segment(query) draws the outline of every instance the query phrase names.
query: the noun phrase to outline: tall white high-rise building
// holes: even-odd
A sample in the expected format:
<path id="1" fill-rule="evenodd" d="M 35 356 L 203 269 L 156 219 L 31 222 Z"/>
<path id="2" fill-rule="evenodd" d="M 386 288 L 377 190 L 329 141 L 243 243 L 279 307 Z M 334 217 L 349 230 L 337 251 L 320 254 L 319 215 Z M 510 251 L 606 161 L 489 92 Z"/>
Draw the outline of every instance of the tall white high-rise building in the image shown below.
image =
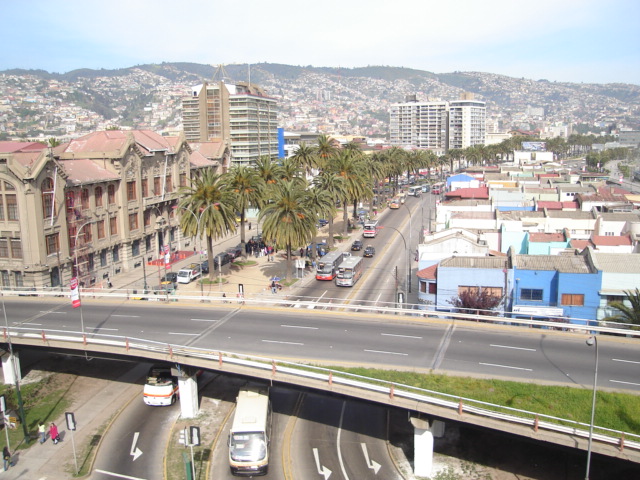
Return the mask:
<path id="1" fill-rule="evenodd" d="M 232 164 L 251 164 L 263 155 L 276 159 L 278 154 L 277 101 L 266 95 L 262 88 L 248 82 L 231 82 L 220 81 L 213 83 L 204 83 L 192 88 L 191 95 L 183 98 L 183 128 L 187 141 L 198 142 L 221 141 L 230 147 Z"/>
<path id="2" fill-rule="evenodd" d="M 486 106 L 484 102 L 474 100 L 466 93 L 465 98 L 455 101 L 440 101 L 418 102 L 415 96 L 409 96 L 404 103 L 392 104 L 390 115 L 390 145 L 406 148 L 420 148 L 432 150 L 439 154 L 453 148 L 460 149 L 479 144 L 485 144 L 486 124 Z"/>

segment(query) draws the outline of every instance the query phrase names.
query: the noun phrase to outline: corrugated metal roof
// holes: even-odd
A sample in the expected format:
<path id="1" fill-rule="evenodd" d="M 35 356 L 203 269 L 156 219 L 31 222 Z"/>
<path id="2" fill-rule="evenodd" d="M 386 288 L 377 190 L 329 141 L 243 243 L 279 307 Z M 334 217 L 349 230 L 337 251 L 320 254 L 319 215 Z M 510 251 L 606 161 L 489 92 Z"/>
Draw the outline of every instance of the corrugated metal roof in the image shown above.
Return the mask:
<path id="1" fill-rule="evenodd" d="M 640 254 L 612 253 L 592 251 L 592 256 L 596 268 L 605 272 L 618 273 L 640 273 Z"/>
<path id="2" fill-rule="evenodd" d="M 591 273 L 595 273 L 584 256 L 580 255 L 573 255 L 569 256 L 559 255 L 515 255 L 514 263 L 515 268 L 522 270 L 538 270 L 557 271 L 563 273 L 581 273 L 586 274 Z"/>
<path id="3" fill-rule="evenodd" d="M 440 267 L 457 268 L 468 268 L 491 269 L 503 269 L 507 268 L 508 261 L 508 257 L 480 256 L 456 256 L 445 259 L 440 262 Z"/>
<path id="4" fill-rule="evenodd" d="M 74 185 L 78 185 L 119 179 L 121 177 L 116 173 L 108 170 L 98 165 L 94 160 L 82 159 L 80 160 L 65 160 L 62 164 L 64 170 L 68 175 L 68 183 Z"/>

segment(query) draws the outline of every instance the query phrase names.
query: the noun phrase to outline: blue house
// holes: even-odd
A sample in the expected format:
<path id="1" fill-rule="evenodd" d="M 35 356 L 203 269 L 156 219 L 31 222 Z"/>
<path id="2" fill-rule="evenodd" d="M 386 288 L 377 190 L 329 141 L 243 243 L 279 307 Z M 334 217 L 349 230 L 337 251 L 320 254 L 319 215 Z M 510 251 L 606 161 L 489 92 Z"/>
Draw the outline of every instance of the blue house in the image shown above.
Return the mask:
<path id="1" fill-rule="evenodd" d="M 445 311 L 452 311 L 456 308 L 450 303 L 466 290 L 482 291 L 488 289 L 491 295 L 503 298 L 501 305 L 496 309 L 500 312 L 504 311 L 505 301 L 508 297 L 509 287 L 512 283 L 510 279 L 511 272 L 508 268 L 509 257 L 503 256 L 495 257 L 491 256 L 457 256 L 447 258 L 441 261 L 437 268 L 436 310 Z"/>
<path id="2" fill-rule="evenodd" d="M 518 316 L 533 317 L 567 317 L 571 323 L 584 325 L 595 320 L 600 302 L 599 292 L 602 281 L 602 272 L 595 268 L 587 255 L 514 255 L 510 255 L 514 282 L 513 300 L 511 311 Z"/>

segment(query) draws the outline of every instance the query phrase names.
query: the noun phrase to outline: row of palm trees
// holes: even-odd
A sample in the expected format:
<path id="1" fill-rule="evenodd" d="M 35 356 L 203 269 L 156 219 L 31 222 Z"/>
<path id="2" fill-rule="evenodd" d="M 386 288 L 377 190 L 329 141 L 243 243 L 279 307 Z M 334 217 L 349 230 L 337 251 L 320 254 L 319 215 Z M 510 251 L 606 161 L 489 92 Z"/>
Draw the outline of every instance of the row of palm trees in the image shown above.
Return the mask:
<path id="1" fill-rule="evenodd" d="M 427 150 L 407 150 L 395 147 L 368 155 L 363 153 L 357 143 L 350 143 L 342 146 L 328 135 L 319 135 L 315 146 L 303 144 L 291 158 L 275 161 L 268 157 L 261 157 L 253 166 L 235 165 L 227 172 L 219 174 L 207 169 L 193 178 L 190 186 L 182 188 L 179 209 L 192 213 L 181 216 L 180 225 L 184 236 L 206 237 L 207 252 L 213 252 L 213 241 L 239 229 L 242 244 L 246 243 L 245 216 L 249 207 L 258 208 L 264 241 L 287 252 L 287 278 L 291 271 L 292 251 L 313 243 L 317 233 L 318 219 L 327 218 L 329 228 L 328 247 L 332 249 L 334 240 L 334 219 L 339 205 L 343 211 L 343 235 L 348 236 L 348 206 L 353 206 L 353 217 L 357 216 L 357 205 L 361 202 L 369 202 L 370 211 L 374 210 L 375 186 L 388 184 L 395 195 L 401 176 L 416 175 L 423 168 L 442 176 L 446 168 L 452 173 L 458 165 L 490 165 L 509 160 L 514 150 L 520 149 L 522 140 L 531 140 L 525 137 L 513 137 L 497 145 L 483 146 L 478 145 L 463 149 L 452 149 L 446 155 L 438 156 Z M 561 151 L 562 142 L 546 141 Z M 213 255 L 209 255 L 210 273 L 213 277 Z M 316 251 L 312 244 L 311 252 Z"/>

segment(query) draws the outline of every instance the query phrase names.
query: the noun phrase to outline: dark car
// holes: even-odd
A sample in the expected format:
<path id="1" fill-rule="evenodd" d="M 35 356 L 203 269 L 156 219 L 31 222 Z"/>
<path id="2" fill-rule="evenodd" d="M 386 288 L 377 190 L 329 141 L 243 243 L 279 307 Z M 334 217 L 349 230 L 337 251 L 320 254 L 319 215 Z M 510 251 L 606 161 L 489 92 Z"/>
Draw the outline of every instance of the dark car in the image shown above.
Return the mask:
<path id="1" fill-rule="evenodd" d="M 232 258 L 233 259 L 235 259 L 241 256 L 242 256 L 242 249 L 239 247 L 228 249 L 227 252 Z"/>
<path id="2" fill-rule="evenodd" d="M 362 250 L 363 246 L 363 244 L 361 240 L 358 240 L 354 241 L 351 247 L 351 250 L 354 251 L 358 251 Z"/>
<path id="3" fill-rule="evenodd" d="M 206 261 L 201 263 L 201 270 L 202 274 L 208 274 L 210 270 L 209 269 L 209 265 L 208 261 Z"/>
<path id="4" fill-rule="evenodd" d="M 327 225 L 329 223 L 328 220 L 324 219 L 319 219 L 318 221 L 318 225 L 319 227 L 323 227 Z"/>
<path id="5" fill-rule="evenodd" d="M 375 249 L 373 246 L 369 245 L 364 249 L 363 256 L 366 257 L 373 257 L 375 254 Z"/>
<path id="6" fill-rule="evenodd" d="M 177 272 L 168 272 L 161 278 L 160 287 L 165 286 L 174 290 L 177 289 Z"/>
<path id="7" fill-rule="evenodd" d="M 225 265 L 233 261 L 233 259 L 232 255 L 226 252 L 214 256 L 214 268 L 218 268 L 220 264 L 221 265 Z"/>

